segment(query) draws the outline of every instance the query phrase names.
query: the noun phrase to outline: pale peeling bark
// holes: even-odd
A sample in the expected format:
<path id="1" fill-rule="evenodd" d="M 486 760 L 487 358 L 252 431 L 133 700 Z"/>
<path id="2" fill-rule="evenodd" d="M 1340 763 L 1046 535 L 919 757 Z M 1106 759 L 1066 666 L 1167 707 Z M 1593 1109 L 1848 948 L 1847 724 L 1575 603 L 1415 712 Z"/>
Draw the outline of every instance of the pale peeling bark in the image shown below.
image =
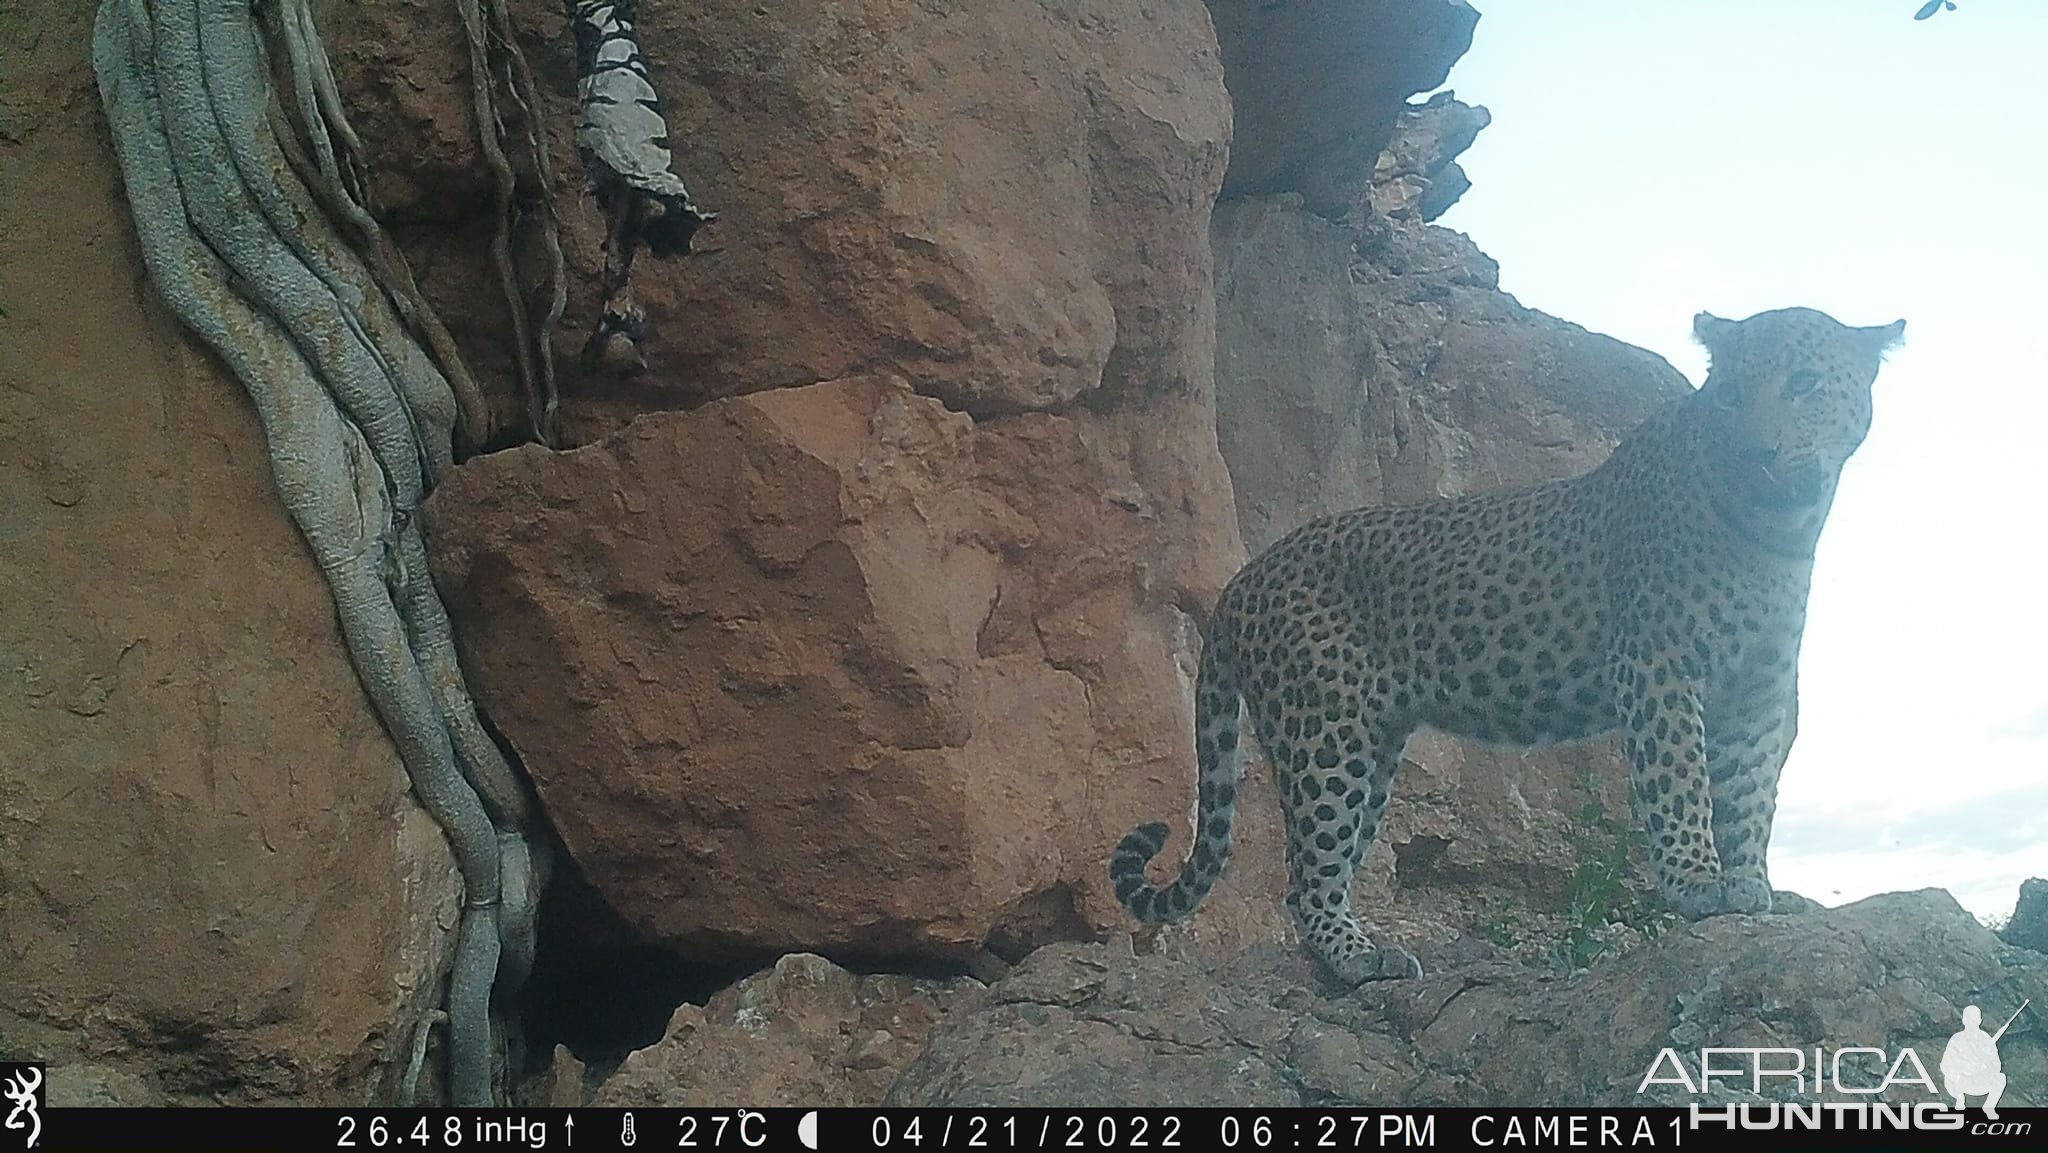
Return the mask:
<path id="1" fill-rule="evenodd" d="M 620 0 L 571 0 L 570 10 L 577 51 L 580 116 L 577 138 L 579 151 L 608 219 L 600 317 L 583 351 L 587 368 L 609 353 L 638 367 L 645 326 L 645 312 L 633 301 L 629 282 L 635 248 L 643 242 L 659 256 L 686 254 L 697 230 L 717 217 L 697 208 L 674 168 L 668 128 L 639 50 L 630 3 Z"/>
<path id="2" fill-rule="evenodd" d="M 524 788 L 479 723 L 455 657 L 449 623 L 429 576 L 416 512 L 430 485 L 452 465 L 453 391 L 393 307 L 421 307 L 408 275 L 391 285 L 395 248 L 373 251 L 369 268 L 341 241 L 297 178 L 278 137 L 263 47 L 247 0 L 104 0 L 95 25 L 94 64 L 147 267 L 172 312 L 220 354 L 248 390 L 263 425 L 278 491 L 330 584 L 348 651 L 369 697 L 397 747 L 416 794 L 449 837 L 465 883 L 465 900 L 447 1003 L 451 1097 L 460 1107 L 492 1104 L 491 992 L 513 993 L 531 965 L 537 880 L 526 831 L 532 808 Z M 319 198 L 370 237 L 382 236 L 343 206 L 352 202 L 332 143 L 353 144 L 302 0 L 286 0 L 281 18 L 316 168 L 331 179 Z"/>

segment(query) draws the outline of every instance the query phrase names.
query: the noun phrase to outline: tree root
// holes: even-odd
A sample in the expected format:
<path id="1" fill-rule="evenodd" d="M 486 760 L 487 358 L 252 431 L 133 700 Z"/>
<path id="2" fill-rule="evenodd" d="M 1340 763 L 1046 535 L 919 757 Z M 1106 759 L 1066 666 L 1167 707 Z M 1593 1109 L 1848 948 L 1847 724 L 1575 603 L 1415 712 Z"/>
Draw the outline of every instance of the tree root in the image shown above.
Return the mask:
<path id="1" fill-rule="evenodd" d="M 408 1062 L 396 1096 L 396 1104 L 401 1107 L 410 1107 L 414 1105 L 417 1095 L 418 1080 L 424 1064 L 433 1026 L 446 1023 L 448 1019 L 446 1012 L 439 1010 L 432 1010 L 422 1016 L 415 1026 Z"/>
<path id="2" fill-rule="evenodd" d="M 469 50 L 472 93 L 481 149 L 492 174 L 496 225 L 491 246 L 492 260 L 506 304 L 517 352 L 515 359 L 533 437 L 546 446 L 555 444 L 558 395 L 549 334 L 566 304 L 566 279 L 553 206 L 552 169 L 533 120 L 537 99 L 530 74 L 500 0 L 456 0 Z M 529 163 L 533 164 L 543 206 L 542 239 L 550 258 L 551 295 L 549 312 L 538 332 L 532 325 L 518 273 L 513 241 L 519 218 L 517 177 L 505 150 L 505 127 L 497 103 L 499 83 L 492 46 L 494 36 L 506 62 L 504 84 L 522 118 Z"/>
<path id="3" fill-rule="evenodd" d="M 330 65 L 305 0 L 283 0 L 275 7 L 265 6 L 272 17 L 272 39 L 285 47 L 298 119 L 295 129 L 288 120 L 283 103 L 269 103 L 273 134 L 291 166 L 331 219 L 350 228 L 373 273 L 416 338 L 427 347 L 454 393 L 460 418 L 457 425 L 458 446 L 466 456 L 492 439 L 494 423 L 488 399 L 466 364 L 448 330 L 422 296 L 402 255 L 368 208 L 363 179 L 363 147 L 346 118 Z M 298 143 L 301 134 L 314 148 L 317 166 Z"/>
<path id="4" fill-rule="evenodd" d="M 483 0 L 493 35 L 506 60 L 505 84 L 521 121 L 527 154 L 534 169 L 536 197 L 541 210 L 540 239 L 548 261 L 547 283 L 550 289 L 548 307 L 534 336 L 534 352 L 542 395 L 542 408 L 535 435 L 549 445 L 558 434 L 559 394 L 551 341 L 567 307 L 566 261 L 560 244 L 558 208 L 555 199 L 555 173 L 539 122 L 540 101 L 534 77 L 511 24 L 506 0 Z"/>

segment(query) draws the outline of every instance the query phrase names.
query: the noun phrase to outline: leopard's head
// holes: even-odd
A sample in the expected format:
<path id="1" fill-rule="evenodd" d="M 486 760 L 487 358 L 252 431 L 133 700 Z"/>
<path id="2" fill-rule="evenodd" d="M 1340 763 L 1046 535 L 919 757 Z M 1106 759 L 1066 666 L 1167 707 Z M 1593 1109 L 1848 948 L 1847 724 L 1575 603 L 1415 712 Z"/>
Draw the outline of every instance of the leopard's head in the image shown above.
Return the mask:
<path id="1" fill-rule="evenodd" d="M 1816 310 L 1790 307 L 1732 322 L 1702 311 L 1695 319 L 1694 331 L 1710 353 L 1710 373 L 1698 396 L 1717 504 L 1769 542 L 1809 551 L 1830 506 L 1841 469 L 1864 440 L 1871 423 L 1873 383 L 1885 353 L 1900 342 L 1906 322 L 1863 328 L 1847 326 Z"/>

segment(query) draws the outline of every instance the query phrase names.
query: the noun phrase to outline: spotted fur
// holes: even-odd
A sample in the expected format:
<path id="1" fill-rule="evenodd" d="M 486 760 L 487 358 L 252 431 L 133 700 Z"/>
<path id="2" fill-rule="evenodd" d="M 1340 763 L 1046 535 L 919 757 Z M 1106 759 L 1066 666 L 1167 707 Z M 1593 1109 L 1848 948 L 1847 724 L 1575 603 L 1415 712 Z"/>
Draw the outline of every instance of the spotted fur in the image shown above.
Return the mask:
<path id="1" fill-rule="evenodd" d="M 1869 430 L 1872 381 L 1905 324 L 1853 329 L 1810 309 L 1782 309 L 1735 322 L 1700 313 L 1694 325 L 1713 362 L 1706 385 L 1643 423 L 1592 473 L 1523 490 L 1344 513 L 1309 522 L 1252 559 L 1224 590 L 1209 627 L 1196 685 L 1197 821 L 1193 851 L 1172 885 L 1148 886 L 1143 869 L 1168 838 L 1161 822 L 1135 828 L 1114 850 L 1109 873 L 1120 902 L 1142 922 L 1173 921 L 1194 911 L 1228 859 L 1235 806 L 1241 701 L 1274 771 L 1288 822 L 1289 903 L 1315 955 L 1343 982 L 1420 975 L 1414 956 L 1392 944 L 1377 945 L 1349 908 L 1352 878 L 1379 826 L 1408 736 L 1420 725 L 1494 743 L 1533 746 L 1622 731 L 1657 880 L 1671 908 L 1688 918 L 1771 909 L 1765 858 L 1780 771 L 1797 727 L 1796 669 L 1816 540 L 1833 500 L 1838 473 Z"/>

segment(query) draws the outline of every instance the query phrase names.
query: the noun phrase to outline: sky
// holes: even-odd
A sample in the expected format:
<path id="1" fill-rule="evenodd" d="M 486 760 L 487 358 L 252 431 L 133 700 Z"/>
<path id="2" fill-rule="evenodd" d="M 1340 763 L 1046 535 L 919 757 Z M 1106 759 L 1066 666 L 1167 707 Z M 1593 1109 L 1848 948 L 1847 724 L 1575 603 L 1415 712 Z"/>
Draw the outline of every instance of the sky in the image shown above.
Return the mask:
<path id="1" fill-rule="evenodd" d="M 1691 337 L 1691 317 L 1702 309 L 1730 319 L 1794 305 L 1818 308 L 1853 326 L 1907 319 L 1905 339 L 1876 380 L 1872 433 L 1846 469 L 1818 551 L 1800 674 L 1800 731 L 1783 776 L 1770 860 L 1773 884 L 1833 905 L 1892 890 L 1944 887 L 1981 919 L 2009 916 L 2022 878 L 2048 875 L 2048 608 L 2042 564 L 2048 478 L 2048 382 L 2038 341 L 2048 329 L 2048 259 L 2048 2 L 1968 0 L 1916 23 L 1917 0 L 1472 0 L 1482 13 L 1471 48 L 1444 85 L 1494 117 L 1461 161 L 1474 186 L 1438 223 L 1468 234 L 1501 265 L 1501 287 L 1526 305 L 1659 353 L 1698 384 L 1707 359 Z"/>

